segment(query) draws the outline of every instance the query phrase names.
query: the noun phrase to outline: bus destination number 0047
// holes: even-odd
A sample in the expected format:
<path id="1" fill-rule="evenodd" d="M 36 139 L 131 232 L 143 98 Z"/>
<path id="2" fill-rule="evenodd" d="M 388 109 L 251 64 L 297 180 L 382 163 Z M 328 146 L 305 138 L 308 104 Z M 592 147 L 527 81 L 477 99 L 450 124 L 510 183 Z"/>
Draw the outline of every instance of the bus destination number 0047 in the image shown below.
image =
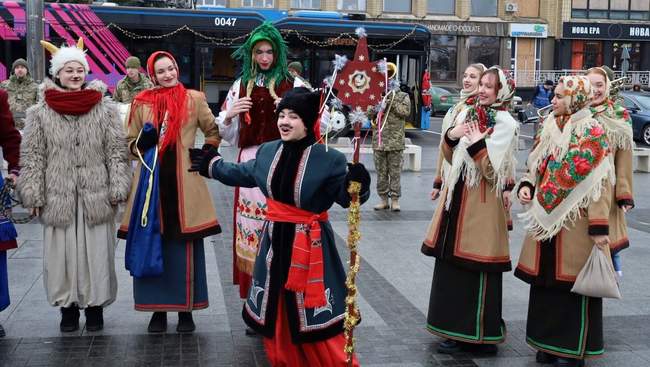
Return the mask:
<path id="1" fill-rule="evenodd" d="M 234 27 L 237 20 L 237 18 L 233 17 L 216 17 L 214 22 L 216 26 L 225 26 Z"/>

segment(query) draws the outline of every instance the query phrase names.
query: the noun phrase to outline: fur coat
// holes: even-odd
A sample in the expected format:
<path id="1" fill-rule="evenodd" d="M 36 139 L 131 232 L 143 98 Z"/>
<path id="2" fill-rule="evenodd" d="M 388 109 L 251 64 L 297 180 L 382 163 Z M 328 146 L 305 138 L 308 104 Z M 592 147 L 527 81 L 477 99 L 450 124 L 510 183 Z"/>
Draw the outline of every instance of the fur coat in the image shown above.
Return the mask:
<path id="1" fill-rule="evenodd" d="M 39 87 L 39 102 L 26 111 L 26 125 L 21 146 L 21 174 L 18 180 L 18 189 L 24 208 L 41 208 L 41 220 L 47 226 L 66 227 L 74 221 L 76 210 L 76 196 L 82 201 L 85 219 L 89 224 L 94 225 L 113 220 L 116 208 L 110 203 L 125 201 L 129 192 L 131 177 L 125 134 L 116 105 L 109 97 L 105 97 L 86 114 L 79 116 L 63 115 L 59 114 L 46 104 L 44 98 L 45 90 L 54 88 L 60 89 L 52 80 L 46 79 Z M 88 83 L 86 88 L 93 89 L 105 94 L 106 86 L 103 82 L 96 80 Z"/>

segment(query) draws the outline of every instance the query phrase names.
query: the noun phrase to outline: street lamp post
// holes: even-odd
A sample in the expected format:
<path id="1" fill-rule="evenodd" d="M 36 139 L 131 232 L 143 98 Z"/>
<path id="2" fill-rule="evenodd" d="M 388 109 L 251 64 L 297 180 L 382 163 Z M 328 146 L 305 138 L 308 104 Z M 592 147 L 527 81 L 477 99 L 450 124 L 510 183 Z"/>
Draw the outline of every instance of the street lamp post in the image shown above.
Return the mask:
<path id="1" fill-rule="evenodd" d="M 45 73 L 45 66 L 44 53 L 40 43 L 43 38 L 44 33 L 43 18 L 43 0 L 26 0 L 27 22 L 27 32 L 26 36 L 27 56 L 27 60 L 29 64 L 29 69 L 32 76 L 39 83 L 44 79 Z"/>

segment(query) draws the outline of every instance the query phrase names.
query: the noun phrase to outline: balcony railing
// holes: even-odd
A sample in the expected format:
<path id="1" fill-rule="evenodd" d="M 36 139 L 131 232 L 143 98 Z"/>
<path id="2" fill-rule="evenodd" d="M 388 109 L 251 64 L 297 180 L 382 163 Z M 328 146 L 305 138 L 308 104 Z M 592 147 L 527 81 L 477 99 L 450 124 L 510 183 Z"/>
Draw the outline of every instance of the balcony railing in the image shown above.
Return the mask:
<path id="1" fill-rule="evenodd" d="M 516 82 L 518 87 L 532 87 L 542 83 L 546 80 L 551 80 L 555 83 L 563 76 L 585 74 L 587 70 L 568 70 L 537 70 L 533 71 L 527 70 L 520 70 L 516 71 Z M 630 88 L 634 85 L 637 84 L 644 88 L 650 88 L 650 71 L 629 71 L 624 75 L 628 78 L 625 86 Z M 614 71 L 615 79 L 623 77 L 623 73 L 619 71 Z"/>

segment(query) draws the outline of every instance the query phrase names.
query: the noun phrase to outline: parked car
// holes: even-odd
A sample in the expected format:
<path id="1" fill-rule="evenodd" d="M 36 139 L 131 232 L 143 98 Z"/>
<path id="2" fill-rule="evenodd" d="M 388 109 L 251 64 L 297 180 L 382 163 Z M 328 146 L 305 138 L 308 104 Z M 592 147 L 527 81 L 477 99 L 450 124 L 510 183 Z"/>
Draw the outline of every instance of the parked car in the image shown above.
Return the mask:
<path id="1" fill-rule="evenodd" d="M 522 98 L 518 96 L 514 95 L 512 100 L 511 107 L 511 112 L 515 113 L 516 114 L 524 108 Z"/>
<path id="2" fill-rule="evenodd" d="M 431 114 L 433 117 L 437 113 L 445 113 L 458 102 L 460 98 L 460 94 L 456 88 L 444 86 L 432 86 L 430 89 L 432 100 L 431 109 Z"/>
<path id="3" fill-rule="evenodd" d="M 623 104 L 629 112 L 632 119 L 634 139 L 640 141 L 646 145 L 650 145 L 650 93 L 644 92 L 640 92 L 622 91 L 619 95 L 623 100 Z"/>

